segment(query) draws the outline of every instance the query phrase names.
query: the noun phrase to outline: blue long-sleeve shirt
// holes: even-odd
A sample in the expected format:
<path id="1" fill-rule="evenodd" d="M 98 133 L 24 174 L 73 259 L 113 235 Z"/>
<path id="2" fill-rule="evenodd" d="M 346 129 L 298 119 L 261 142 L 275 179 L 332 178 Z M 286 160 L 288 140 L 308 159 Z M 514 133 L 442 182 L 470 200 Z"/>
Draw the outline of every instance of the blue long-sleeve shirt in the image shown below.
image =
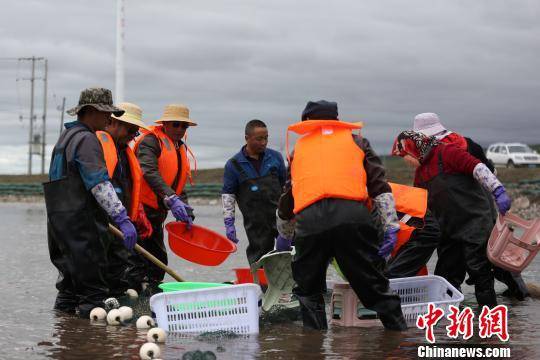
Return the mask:
<path id="1" fill-rule="evenodd" d="M 110 181 L 104 158 L 102 147 L 94 133 L 84 124 L 78 121 L 74 121 L 65 124 L 65 129 L 59 141 L 65 136 L 67 130 L 77 126 L 85 127 L 88 131 L 84 131 L 75 135 L 75 137 L 81 139 L 78 141 L 71 141 L 65 150 L 66 158 L 67 163 L 74 162 L 80 174 L 86 189 L 90 190 L 99 183 L 106 181 Z M 52 160 L 51 166 L 49 170 L 49 177 L 50 181 L 59 179 L 63 177 L 63 164 L 64 160 L 62 155 L 55 155 Z"/>
<path id="2" fill-rule="evenodd" d="M 277 172 L 281 186 L 285 186 L 286 176 L 286 167 L 282 155 L 277 151 L 267 148 L 263 156 L 259 173 L 255 168 L 251 162 L 247 159 L 244 145 L 241 150 L 230 159 L 226 163 L 225 167 L 222 192 L 224 194 L 236 194 L 241 181 L 241 176 L 240 174 L 233 164 L 232 160 L 235 159 L 248 176 L 248 179 L 252 179 L 269 175 L 273 169 Z"/>

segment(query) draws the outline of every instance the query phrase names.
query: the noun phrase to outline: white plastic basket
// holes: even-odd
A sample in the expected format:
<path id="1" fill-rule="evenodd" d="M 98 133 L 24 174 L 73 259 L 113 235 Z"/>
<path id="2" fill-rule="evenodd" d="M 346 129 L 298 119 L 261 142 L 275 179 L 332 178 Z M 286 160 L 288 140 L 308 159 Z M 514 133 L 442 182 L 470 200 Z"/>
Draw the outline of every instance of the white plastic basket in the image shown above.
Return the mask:
<path id="1" fill-rule="evenodd" d="M 239 285 L 228 286 L 196 290 L 169 292 L 153 295 L 150 299 L 150 307 L 155 314 L 158 326 L 171 332 L 186 333 L 197 333 L 215 331 L 229 331 L 239 334 L 256 334 L 259 330 L 259 312 L 258 303 L 261 293 L 260 286 L 253 284 L 243 284 Z"/>
<path id="2" fill-rule="evenodd" d="M 429 275 L 425 276 L 420 276 L 403 278 L 391 279 L 389 285 L 392 290 L 400 296 L 402 309 L 405 319 L 409 325 L 415 324 L 418 317 L 427 313 L 428 303 L 433 303 L 447 314 L 450 304 L 458 307 L 464 298 L 463 294 L 442 277 L 434 275 Z"/>

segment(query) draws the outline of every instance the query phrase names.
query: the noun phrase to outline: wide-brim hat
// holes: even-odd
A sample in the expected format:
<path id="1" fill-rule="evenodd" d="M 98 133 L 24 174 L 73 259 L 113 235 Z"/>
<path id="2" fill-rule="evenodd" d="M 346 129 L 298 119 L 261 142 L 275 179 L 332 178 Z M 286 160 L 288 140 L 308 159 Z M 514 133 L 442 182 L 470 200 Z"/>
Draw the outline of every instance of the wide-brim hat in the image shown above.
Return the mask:
<path id="1" fill-rule="evenodd" d="M 163 116 L 155 121 L 156 123 L 171 122 L 177 121 L 186 123 L 190 126 L 198 126 L 193 120 L 189 118 L 189 110 L 186 105 L 178 104 L 170 104 L 165 107 L 164 111 Z"/>
<path id="2" fill-rule="evenodd" d="M 81 109 L 88 106 L 92 107 L 99 111 L 112 113 L 116 116 L 121 116 L 125 111 L 113 105 L 112 93 L 108 88 L 88 88 L 83 90 L 80 95 L 78 105 L 71 109 L 67 110 L 67 114 L 74 116 L 78 114 Z"/>
<path id="3" fill-rule="evenodd" d="M 422 113 L 415 116 L 413 125 L 413 129 L 415 132 L 419 132 L 427 136 L 433 136 L 437 134 L 447 130 L 441 123 L 439 118 L 436 113 Z"/>
<path id="4" fill-rule="evenodd" d="M 123 115 L 119 116 L 115 116 L 114 113 L 111 117 L 117 120 L 134 125 L 144 129 L 148 130 L 147 126 L 142 120 L 142 109 L 137 105 L 132 103 L 125 102 L 118 104 L 119 108 L 125 111 Z"/>

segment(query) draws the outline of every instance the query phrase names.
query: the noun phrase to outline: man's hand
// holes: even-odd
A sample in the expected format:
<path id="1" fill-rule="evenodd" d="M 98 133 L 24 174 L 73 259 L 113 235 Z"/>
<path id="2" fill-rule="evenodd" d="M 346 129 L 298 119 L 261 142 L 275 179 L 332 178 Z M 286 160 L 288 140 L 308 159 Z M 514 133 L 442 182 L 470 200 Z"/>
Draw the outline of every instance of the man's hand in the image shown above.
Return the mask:
<path id="1" fill-rule="evenodd" d="M 226 235 L 229 240 L 236 244 L 240 241 L 239 240 L 236 235 L 236 231 L 234 223 L 234 218 L 225 218 L 224 221 L 226 231 Z"/>
<path id="2" fill-rule="evenodd" d="M 188 209 L 192 211 L 193 209 L 188 205 L 182 202 L 177 195 L 173 195 L 169 197 L 165 197 L 165 202 L 171 211 L 176 220 L 186 223 L 186 228 L 190 231 L 192 224 L 192 218 L 188 214 Z"/>
<path id="3" fill-rule="evenodd" d="M 397 234 L 399 231 L 399 229 L 391 228 L 387 230 L 386 230 L 384 234 L 384 238 L 378 252 L 378 255 L 386 259 L 391 253 L 394 248 L 395 245 L 397 240 Z"/>
<path id="4" fill-rule="evenodd" d="M 113 217 L 113 220 L 119 228 L 123 235 L 124 239 L 124 243 L 125 247 L 129 250 L 133 249 L 137 241 L 137 232 L 135 227 L 127 215 L 127 212 L 124 207 L 121 212 Z"/>

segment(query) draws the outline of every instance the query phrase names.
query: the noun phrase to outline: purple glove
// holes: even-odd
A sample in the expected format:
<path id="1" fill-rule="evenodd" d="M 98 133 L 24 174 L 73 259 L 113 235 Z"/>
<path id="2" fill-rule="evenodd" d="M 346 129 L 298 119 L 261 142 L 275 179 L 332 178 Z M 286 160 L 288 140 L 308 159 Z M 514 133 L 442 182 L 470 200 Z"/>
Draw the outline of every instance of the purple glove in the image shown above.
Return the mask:
<path id="1" fill-rule="evenodd" d="M 226 234 L 227 238 L 235 244 L 239 242 L 239 240 L 236 236 L 236 230 L 234 224 L 234 218 L 225 218 L 224 221 L 225 226 L 226 230 Z"/>
<path id="2" fill-rule="evenodd" d="M 125 207 L 121 212 L 112 218 L 113 220 L 119 228 L 123 235 L 124 239 L 124 243 L 125 247 L 129 250 L 133 249 L 136 243 L 137 239 L 137 232 L 135 227 L 127 215 Z"/>
<path id="3" fill-rule="evenodd" d="M 384 238 L 382 244 L 379 249 L 378 254 L 380 256 L 386 259 L 391 253 L 394 247 L 397 240 L 397 234 L 400 230 L 395 228 L 391 228 L 384 232 Z"/>
<path id="4" fill-rule="evenodd" d="M 192 225 L 192 218 L 188 214 L 188 210 L 194 210 L 190 206 L 182 202 L 177 195 L 173 195 L 165 198 L 165 203 L 170 209 L 172 213 L 176 220 L 186 223 L 187 230 L 190 230 Z"/>
<path id="5" fill-rule="evenodd" d="M 278 235 L 278 236 L 276 239 L 276 250 L 280 252 L 285 251 L 292 251 L 291 244 L 292 241 L 280 235 Z"/>
<path id="6" fill-rule="evenodd" d="M 505 186 L 499 186 L 492 193 L 494 197 L 500 214 L 504 216 L 511 206 L 511 200 L 506 191 L 504 187 Z"/>

